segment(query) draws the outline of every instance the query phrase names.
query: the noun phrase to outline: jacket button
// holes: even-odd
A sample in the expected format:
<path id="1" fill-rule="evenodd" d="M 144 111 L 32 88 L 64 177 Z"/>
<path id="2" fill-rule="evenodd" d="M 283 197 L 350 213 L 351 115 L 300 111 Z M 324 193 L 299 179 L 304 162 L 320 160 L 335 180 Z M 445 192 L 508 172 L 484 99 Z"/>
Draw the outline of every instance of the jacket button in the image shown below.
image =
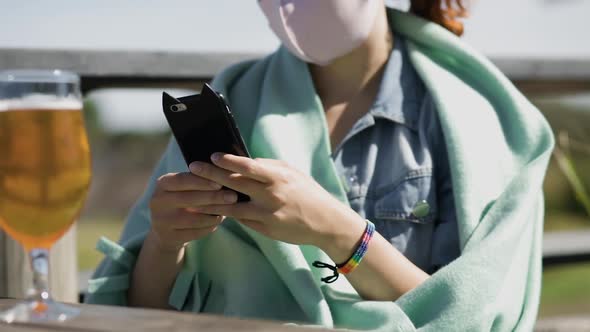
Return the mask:
<path id="1" fill-rule="evenodd" d="M 422 200 L 415 205 L 412 211 L 412 213 L 416 218 L 420 218 L 424 217 L 428 215 L 430 211 L 430 206 L 426 200 Z"/>

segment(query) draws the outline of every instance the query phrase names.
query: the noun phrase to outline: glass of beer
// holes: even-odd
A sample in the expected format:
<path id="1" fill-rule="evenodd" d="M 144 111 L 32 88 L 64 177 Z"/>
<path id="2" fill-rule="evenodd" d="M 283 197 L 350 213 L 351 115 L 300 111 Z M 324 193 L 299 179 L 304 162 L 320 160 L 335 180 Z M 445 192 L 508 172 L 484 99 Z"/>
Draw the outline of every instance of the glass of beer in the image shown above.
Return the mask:
<path id="1" fill-rule="evenodd" d="M 33 287 L 25 300 L 9 310 L 0 313 L 0 320 L 7 322 L 29 322 L 62 321 L 77 315 L 79 310 L 53 301 L 48 291 L 49 249 L 70 227 L 79 214 L 86 198 L 91 178 L 91 163 L 89 147 L 83 119 L 79 77 L 73 73 L 57 70 L 13 70 L 0 72 L 0 227 L 10 236 L 21 244 L 28 254 L 33 275 Z"/>

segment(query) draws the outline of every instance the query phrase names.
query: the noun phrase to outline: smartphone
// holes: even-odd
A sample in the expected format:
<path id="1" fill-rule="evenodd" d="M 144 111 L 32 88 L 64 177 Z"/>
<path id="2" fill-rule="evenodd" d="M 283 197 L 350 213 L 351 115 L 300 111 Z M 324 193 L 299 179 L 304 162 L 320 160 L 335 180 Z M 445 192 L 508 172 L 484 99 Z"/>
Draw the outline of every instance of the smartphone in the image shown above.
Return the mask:
<path id="1" fill-rule="evenodd" d="M 214 91 L 208 84 L 204 84 L 201 93 L 184 97 L 174 98 L 164 91 L 162 101 L 164 114 L 186 162 L 187 166 L 194 161 L 206 162 L 211 163 L 210 156 L 217 151 L 246 157 L 250 157 L 249 153 L 232 115 L 230 107 L 222 95 Z M 251 200 L 248 196 L 238 192 L 238 201 L 243 202 Z"/>

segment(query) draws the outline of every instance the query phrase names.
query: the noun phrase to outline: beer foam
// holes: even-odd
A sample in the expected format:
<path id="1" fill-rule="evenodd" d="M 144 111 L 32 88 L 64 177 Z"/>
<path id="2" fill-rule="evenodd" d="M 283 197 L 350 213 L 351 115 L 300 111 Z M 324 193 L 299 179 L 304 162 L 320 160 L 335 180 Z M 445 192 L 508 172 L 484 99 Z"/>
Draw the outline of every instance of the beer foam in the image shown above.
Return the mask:
<path id="1" fill-rule="evenodd" d="M 24 98 L 6 99 L 0 101 L 0 112 L 5 111 L 44 110 L 62 110 L 66 111 L 82 109 L 82 102 L 77 98 L 72 96 L 70 97 L 60 97 L 49 95 L 36 94 L 34 95 L 30 95 Z"/>

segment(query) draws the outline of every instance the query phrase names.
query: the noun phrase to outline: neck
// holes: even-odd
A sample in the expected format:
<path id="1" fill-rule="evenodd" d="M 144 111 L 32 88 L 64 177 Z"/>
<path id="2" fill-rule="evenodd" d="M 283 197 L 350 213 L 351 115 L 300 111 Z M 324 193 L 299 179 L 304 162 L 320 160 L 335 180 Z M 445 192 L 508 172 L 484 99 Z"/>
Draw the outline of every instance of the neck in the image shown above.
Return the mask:
<path id="1" fill-rule="evenodd" d="M 393 36 L 389 29 L 385 8 L 379 12 L 372 30 L 367 40 L 352 51 L 336 59 L 328 65 L 322 66 L 310 64 L 310 72 L 317 92 L 325 107 L 347 102 L 363 93 L 376 94 L 383 68 L 389 57 L 393 44 Z"/>

